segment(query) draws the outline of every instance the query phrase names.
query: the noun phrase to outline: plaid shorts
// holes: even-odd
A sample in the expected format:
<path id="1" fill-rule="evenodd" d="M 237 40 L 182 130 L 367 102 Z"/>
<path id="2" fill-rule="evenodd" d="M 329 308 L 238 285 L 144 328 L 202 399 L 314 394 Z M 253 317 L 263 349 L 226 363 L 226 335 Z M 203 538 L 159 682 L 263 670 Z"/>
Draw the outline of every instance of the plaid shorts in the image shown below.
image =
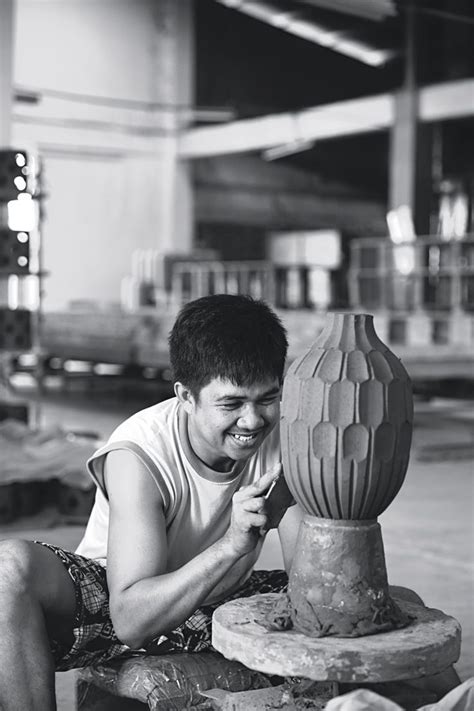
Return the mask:
<path id="1" fill-rule="evenodd" d="M 50 644 L 57 671 L 63 671 L 108 661 L 119 656 L 136 655 L 136 651 L 121 643 L 115 633 L 110 616 L 108 591 L 105 567 L 95 561 L 67 551 L 53 545 L 36 541 L 57 555 L 65 566 L 74 584 L 76 601 L 76 607 L 74 623 L 74 642 L 70 648 L 62 646 L 53 640 Z M 211 621 L 214 610 L 223 603 L 236 598 L 247 597 L 260 593 L 283 592 L 287 589 L 288 580 L 286 572 L 282 570 L 255 570 L 243 586 L 217 603 L 200 607 L 181 625 L 171 632 L 152 641 L 142 650 L 148 654 L 166 654 L 184 652 L 200 652 L 206 650 L 212 650 L 211 637 L 212 632 Z"/>

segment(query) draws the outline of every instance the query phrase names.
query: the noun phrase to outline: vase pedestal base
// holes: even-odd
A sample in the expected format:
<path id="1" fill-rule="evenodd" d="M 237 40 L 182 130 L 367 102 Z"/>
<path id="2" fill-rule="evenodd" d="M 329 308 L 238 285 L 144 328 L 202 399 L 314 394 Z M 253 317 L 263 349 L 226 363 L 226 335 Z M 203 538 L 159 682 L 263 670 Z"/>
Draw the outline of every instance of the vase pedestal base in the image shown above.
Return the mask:
<path id="1" fill-rule="evenodd" d="M 350 683 L 376 683 L 419 678 L 439 673 L 455 662 L 460 655 L 461 630 L 458 621 L 440 611 L 394 598 L 401 610 L 413 619 L 406 628 L 356 638 L 310 637 L 294 630 L 273 631 L 267 621 L 282 595 L 271 593 L 236 600 L 223 604 L 213 615 L 213 646 L 227 658 L 237 660 L 251 669 L 284 677 L 303 677 L 319 681 L 330 681 Z"/>
<path id="2" fill-rule="evenodd" d="M 293 628 L 308 636 L 321 637 L 334 636 L 344 638 L 371 635 L 404 627 L 411 622 L 392 598 L 389 591 L 381 528 L 377 521 L 328 519 L 305 515 L 300 527 L 291 568 L 288 587 L 289 607 Z"/>

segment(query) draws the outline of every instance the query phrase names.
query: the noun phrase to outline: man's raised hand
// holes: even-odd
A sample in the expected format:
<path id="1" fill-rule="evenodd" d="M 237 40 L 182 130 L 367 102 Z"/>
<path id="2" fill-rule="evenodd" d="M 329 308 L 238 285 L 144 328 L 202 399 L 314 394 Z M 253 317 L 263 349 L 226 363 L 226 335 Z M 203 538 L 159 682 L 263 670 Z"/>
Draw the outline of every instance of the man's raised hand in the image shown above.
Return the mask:
<path id="1" fill-rule="evenodd" d="M 255 547 L 261 535 L 261 531 L 265 529 L 267 522 L 267 515 L 265 511 L 265 496 L 272 484 L 279 477 L 281 470 L 281 464 L 278 464 L 265 473 L 258 481 L 253 484 L 242 487 L 235 493 L 233 497 L 231 523 L 225 537 L 231 545 L 237 555 L 242 556 L 252 551 Z"/>

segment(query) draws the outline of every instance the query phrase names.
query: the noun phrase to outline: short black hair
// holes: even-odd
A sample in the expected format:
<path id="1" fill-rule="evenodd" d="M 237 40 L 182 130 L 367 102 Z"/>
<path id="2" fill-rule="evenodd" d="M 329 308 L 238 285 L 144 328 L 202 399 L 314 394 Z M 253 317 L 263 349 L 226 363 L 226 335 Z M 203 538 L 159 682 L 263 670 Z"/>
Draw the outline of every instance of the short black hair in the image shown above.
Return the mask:
<path id="1" fill-rule="evenodd" d="M 227 379 L 236 385 L 246 385 L 270 378 L 282 380 L 288 344 L 286 331 L 277 315 L 264 301 L 241 295 L 216 294 L 197 299 L 186 304 L 179 313 L 169 337 L 170 357 L 174 378 L 188 387 L 197 398 L 201 389 L 215 378 Z"/>

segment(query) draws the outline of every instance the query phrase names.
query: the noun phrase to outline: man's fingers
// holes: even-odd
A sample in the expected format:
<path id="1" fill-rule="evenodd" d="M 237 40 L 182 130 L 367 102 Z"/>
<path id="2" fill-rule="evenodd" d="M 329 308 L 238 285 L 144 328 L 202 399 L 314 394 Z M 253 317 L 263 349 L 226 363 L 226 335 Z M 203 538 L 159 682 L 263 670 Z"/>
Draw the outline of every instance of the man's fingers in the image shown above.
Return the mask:
<path id="1" fill-rule="evenodd" d="M 243 486 L 235 492 L 233 497 L 235 501 L 242 501 L 253 498 L 266 493 L 273 481 L 277 479 L 281 472 L 281 463 L 279 463 L 262 475 L 254 484 Z"/>
<path id="2" fill-rule="evenodd" d="M 277 479 L 281 472 L 281 463 L 266 472 L 253 486 L 254 486 L 258 494 L 263 493 L 269 488 L 273 481 Z"/>
<path id="3" fill-rule="evenodd" d="M 266 526 L 267 522 L 267 516 L 263 514 L 259 514 L 255 513 L 256 514 L 252 514 L 251 518 L 249 521 L 252 528 L 262 528 Z"/>
<path id="4" fill-rule="evenodd" d="M 271 484 L 275 477 L 264 480 L 264 477 L 261 477 L 256 483 L 249 485 L 241 487 L 238 491 L 236 491 L 233 497 L 235 501 L 242 501 L 256 497 L 264 494 Z"/>
<path id="5" fill-rule="evenodd" d="M 265 502 L 265 499 L 262 497 L 256 497 L 245 500 L 243 503 L 242 501 L 242 506 L 245 511 L 252 512 L 259 512 L 263 510 Z"/>

